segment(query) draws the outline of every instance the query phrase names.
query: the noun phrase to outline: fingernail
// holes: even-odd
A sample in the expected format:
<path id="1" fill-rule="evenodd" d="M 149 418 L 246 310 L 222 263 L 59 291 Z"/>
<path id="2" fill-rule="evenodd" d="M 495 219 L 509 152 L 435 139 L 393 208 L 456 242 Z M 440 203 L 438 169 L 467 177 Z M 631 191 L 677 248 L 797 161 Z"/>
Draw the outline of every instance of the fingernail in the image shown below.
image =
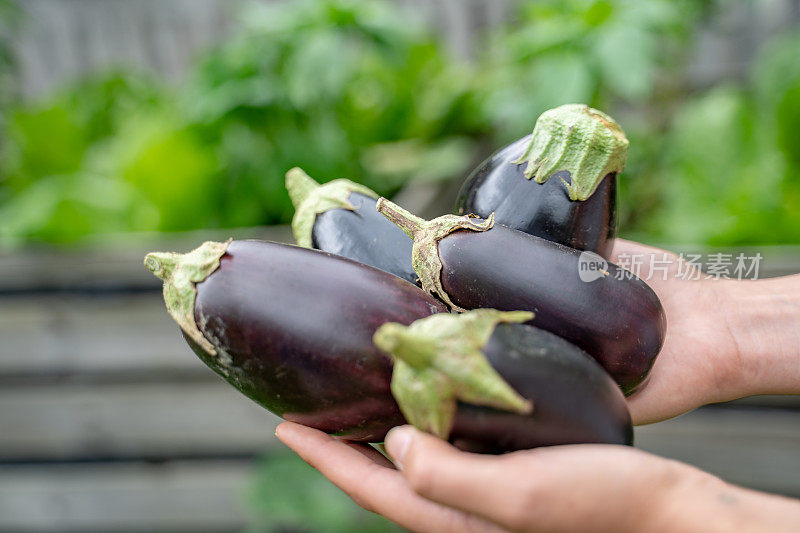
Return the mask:
<path id="1" fill-rule="evenodd" d="M 392 429 L 387 435 L 385 442 L 386 449 L 393 460 L 398 469 L 402 469 L 404 459 L 413 438 L 413 429 L 409 426 L 401 426 Z"/>

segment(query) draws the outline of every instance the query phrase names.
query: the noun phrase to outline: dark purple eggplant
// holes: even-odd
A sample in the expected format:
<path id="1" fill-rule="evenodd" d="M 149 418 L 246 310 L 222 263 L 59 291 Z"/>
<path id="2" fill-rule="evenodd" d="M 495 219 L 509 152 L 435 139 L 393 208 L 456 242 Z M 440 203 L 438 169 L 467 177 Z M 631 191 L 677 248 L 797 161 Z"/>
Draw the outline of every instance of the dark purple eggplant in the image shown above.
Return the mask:
<path id="1" fill-rule="evenodd" d="M 381 441 L 390 428 L 406 422 L 390 390 L 397 364 L 372 343 L 380 326 L 387 325 L 389 333 L 427 316 L 450 317 L 441 304 L 411 284 L 382 271 L 326 253 L 293 246 L 255 241 L 237 241 L 230 243 L 207 243 L 189 254 L 148 254 L 147 267 L 165 281 L 164 294 L 168 309 L 179 324 L 189 345 L 208 366 L 251 399 L 287 419 L 353 440 L 371 442 Z M 510 384 L 533 403 L 533 415 L 519 415 L 496 408 L 459 404 L 453 427 L 453 438 L 458 445 L 490 452 L 499 452 L 537 445 L 582 442 L 630 443 L 630 423 L 620 394 L 614 388 L 578 349 L 526 326 L 518 333 L 499 326 L 485 341 L 485 357 Z"/>
<path id="2" fill-rule="evenodd" d="M 255 241 L 236 241 L 229 243 L 207 243 L 189 254 L 148 254 L 145 264 L 164 281 L 164 293 L 168 308 L 181 326 L 193 350 L 209 367 L 250 398 L 283 418 L 357 441 L 380 441 L 391 427 L 404 423 L 388 388 L 393 364 L 371 343 L 375 330 L 385 322 L 409 323 L 446 308 L 417 287 L 391 274 L 331 254 L 289 245 Z"/>
<path id="3" fill-rule="evenodd" d="M 414 263 L 424 290 L 431 292 L 456 309 L 492 308 L 502 310 L 528 310 L 537 314 L 530 324 L 551 332 L 576 345 L 594 357 L 611 375 L 626 394 L 632 393 L 645 379 L 663 344 L 666 328 L 666 319 L 659 299 L 648 285 L 628 271 L 590 252 L 583 252 L 494 223 L 492 217 L 484 221 L 449 214 L 427 222 L 384 199 L 379 199 L 378 210 L 414 237 Z"/>
<path id="4" fill-rule="evenodd" d="M 560 180 L 569 181 L 569 171 L 557 172 L 543 184 L 526 178 L 524 165 L 517 162 L 529 144 L 531 135 L 507 146 L 483 162 L 466 180 L 457 198 L 456 209 L 457 214 L 474 214 L 485 219 L 494 212 L 496 222 L 513 229 L 581 250 L 593 251 L 606 258 L 610 256 L 616 234 L 616 194 L 617 182 L 616 173 L 610 173 L 603 179 L 595 192 L 586 201 L 572 201 Z"/>
<path id="5" fill-rule="evenodd" d="M 616 233 L 616 213 L 617 175 L 624 167 L 627 154 L 628 142 L 619 126 L 608 116 L 587 106 L 574 104 L 559 107 L 541 115 L 532 134 L 510 144 L 487 159 L 468 176 L 456 200 L 456 212 L 461 215 L 472 214 L 486 219 L 493 212 L 497 223 L 526 233 L 581 250 L 587 250 L 609 258 Z"/>
<path id="6" fill-rule="evenodd" d="M 529 320 L 532 312 L 501 312 L 489 309 L 481 309 L 457 315 L 436 315 L 422 319 L 407 327 L 389 323 L 378 329 L 374 342 L 396 360 L 391 389 L 407 420 L 422 429 L 446 438 L 462 449 L 484 453 L 498 453 L 541 446 L 582 443 L 631 444 L 633 439 L 631 421 L 624 396 L 609 375 L 585 352 L 553 334 L 518 322 Z"/>
<path id="7" fill-rule="evenodd" d="M 296 210 L 292 225 L 296 242 L 301 246 L 313 248 L 348 258 L 393 274 L 413 283 L 417 283 L 418 279 L 411 265 L 411 250 L 412 244 L 404 233 L 376 211 L 375 206 L 378 195 L 366 187 L 345 179 L 339 179 L 320 185 L 297 166 L 286 173 L 286 186 Z"/>
<path id="8" fill-rule="evenodd" d="M 631 420 L 623 394 L 608 374 L 586 353 L 559 337 L 541 329 L 519 324 L 499 324 L 493 333 L 483 351 L 492 367 L 521 395 L 534 403 L 531 424 L 519 424 L 516 414 L 468 404 L 461 404 L 449 437 L 457 446 L 470 451 L 485 453 L 497 453 L 508 450 L 574 443 L 590 443 L 633 444 L 633 434 Z"/>

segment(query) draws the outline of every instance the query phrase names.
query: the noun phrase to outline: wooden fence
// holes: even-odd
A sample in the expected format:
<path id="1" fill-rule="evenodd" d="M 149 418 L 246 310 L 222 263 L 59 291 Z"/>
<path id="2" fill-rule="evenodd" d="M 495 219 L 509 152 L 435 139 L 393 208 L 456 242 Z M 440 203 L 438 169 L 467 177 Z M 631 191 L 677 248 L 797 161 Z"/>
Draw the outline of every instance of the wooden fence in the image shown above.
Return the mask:
<path id="1" fill-rule="evenodd" d="M 288 229 L 279 227 L 216 233 L 129 236 L 115 244 L 61 252 L 42 250 L 0 257 L 0 527 L 0 531 L 218 531 L 237 530 L 247 524 L 240 503 L 255 457 L 279 445 L 272 434 L 277 419 L 242 396 L 204 367 L 184 344 L 160 297 L 160 283 L 140 265 L 144 252 L 156 249 L 189 250 L 202 240 L 251 237 L 287 241 Z M 800 497 L 800 397 L 769 397 L 704 408 L 671 421 L 636 429 L 637 447 L 685 461 L 747 486 Z M 763 250 L 762 275 L 776 275 L 800 270 L 800 249 L 768 248 Z"/>
<path id="2" fill-rule="evenodd" d="M 236 14 L 244 0 L 16 0 L 23 10 L 22 24 L 16 31 L 13 42 L 19 65 L 19 85 L 24 96 L 34 97 L 87 73 L 118 65 L 132 66 L 154 71 L 169 79 L 179 78 L 198 52 L 223 38 L 236 26 Z M 397 0 L 412 16 L 435 23 L 452 49 L 459 55 L 469 55 L 476 29 L 507 19 L 512 0 Z M 281 0 L 259 0 L 268 3 Z"/>
<path id="3" fill-rule="evenodd" d="M 198 52 L 221 39 L 235 28 L 237 8 L 248 0 L 16 0 L 25 15 L 16 30 L 13 42 L 19 66 L 19 86 L 23 95 L 30 98 L 46 93 L 64 82 L 113 65 L 127 65 L 155 71 L 167 79 L 179 78 Z M 691 60 L 691 77 L 696 85 L 705 85 L 726 77 L 741 75 L 766 38 L 800 21 L 800 0 L 756 0 L 731 3 L 722 16 L 700 32 Z M 483 28 L 493 26 L 512 17 L 515 0 L 394 0 L 408 13 L 431 24 L 445 40 L 456 54 L 465 57 L 473 55 Z M 287 0 L 257 0 L 265 3 Z"/>

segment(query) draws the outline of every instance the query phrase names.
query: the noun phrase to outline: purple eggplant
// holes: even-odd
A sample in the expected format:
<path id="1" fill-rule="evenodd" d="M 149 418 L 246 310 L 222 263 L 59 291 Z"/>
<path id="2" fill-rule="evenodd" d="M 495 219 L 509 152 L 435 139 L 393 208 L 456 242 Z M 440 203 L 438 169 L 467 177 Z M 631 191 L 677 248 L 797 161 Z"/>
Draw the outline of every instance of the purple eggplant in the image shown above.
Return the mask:
<path id="1" fill-rule="evenodd" d="M 528 310 L 537 314 L 530 324 L 551 332 L 574 344 L 595 358 L 611 375 L 626 394 L 632 393 L 645 379 L 663 344 L 666 328 L 666 319 L 659 299 L 648 285 L 628 271 L 590 252 L 583 252 L 496 224 L 491 217 L 486 220 L 447 215 L 428 222 L 383 199 L 379 199 L 377 209 L 414 238 L 414 261 L 423 289 L 436 295 L 454 309 L 493 308 L 503 310 Z"/>
<path id="2" fill-rule="evenodd" d="M 433 313 L 444 311 L 444 307 L 417 287 L 391 274 L 331 254 L 284 244 L 254 241 L 236 241 L 228 243 L 207 243 L 189 254 L 148 254 L 146 266 L 165 281 L 164 294 L 168 309 L 182 328 L 189 344 L 206 364 L 244 394 L 283 418 L 355 440 L 379 442 L 390 428 L 404 422 L 388 389 L 393 364 L 371 343 L 375 330 L 385 322 L 409 323 Z"/>
<path id="3" fill-rule="evenodd" d="M 328 253 L 281 244 L 253 241 L 236 241 L 229 243 L 207 243 L 189 254 L 149 253 L 145 265 L 164 281 L 164 300 L 192 349 L 210 368 L 251 399 L 284 418 L 352 440 L 379 443 L 389 429 L 406 421 L 392 393 L 398 362 L 382 350 L 409 343 L 386 343 L 407 325 L 423 322 L 422 318 L 449 317 L 443 305 L 413 285 L 387 273 Z M 480 401 L 480 395 L 469 397 L 475 405 L 460 402 L 452 426 L 452 440 L 462 447 L 491 453 L 539 445 L 581 442 L 630 443 L 630 424 L 621 395 L 593 362 L 578 349 L 546 333 L 515 324 L 512 329 L 493 323 L 482 347 L 486 361 L 521 394 L 525 413 L 533 400 L 533 414 L 519 414 Z M 475 338 L 475 327 L 464 337 Z"/>
<path id="4" fill-rule="evenodd" d="M 580 250 L 588 250 L 608 258 L 616 235 L 616 215 L 617 174 L 624 168 L 628 145 L 624 133 L 610 117 L 585 105 L 567 105 L 545 112 L 537 122 L 533 133 L 505 147 L 486 160 L 468 176 L 456 200 L 456 212 L 461 215 L 472 214 L 484 218 L 494 213 L 496 223 Z"/>
<path id="5" fill-rule="evenodd" d="M 623 394 L 608 374 L 585 352 L 553 334 L 518 322 L 529 320 L 532 314 L 528 312 L 501 312 L 489 309 L 480 309 L 460 314 L 438 314 L 417 321 L 408 327 L 388 323 L 377 330 L 375 342 L 395 359 L 392 391 L 407 419 L 420 428 L 448 439 L 463 450 L 484 453 L 498 453 L 541 446 L 582 443 L 632 444 L 631 420 Z"/>
<path id="6" fill-rule="evenodd" d="M 557 172 L 543 184 L 526 178 L 524 165 L 517 162 L 530 142 L 530 135 L 505 147 L 482 163 L 466 180 L 456 201 L 456 213 L 461 214 L 474 214 L 485 219 L 494 212 L 496 222 L 508 227 L 580 250 L 592 251 L 606 258 L 610 256 L 616 234 L 616 200 L 617 178 L 616 172 L 606 176 L 592 195 L 586 201 L 572 201 L 560 180 L 569 180 L 569 171 Z"/>
<path id="7" fill-rule="evenodd" d="M 366 187 L 345 179 L 339 179 L 320 185 L 297 166 L 286 173 L 286 186 L 296 210 L 292 223 L 295 240 L 299 245 L 325 251 L 363 263 L 396 275 L 412 283 L 417 283 L 418 279 L 411 265 L 411 250 L 412 244 L 402 231 L 376 211 L 375 206 L 378 195 Z"/>

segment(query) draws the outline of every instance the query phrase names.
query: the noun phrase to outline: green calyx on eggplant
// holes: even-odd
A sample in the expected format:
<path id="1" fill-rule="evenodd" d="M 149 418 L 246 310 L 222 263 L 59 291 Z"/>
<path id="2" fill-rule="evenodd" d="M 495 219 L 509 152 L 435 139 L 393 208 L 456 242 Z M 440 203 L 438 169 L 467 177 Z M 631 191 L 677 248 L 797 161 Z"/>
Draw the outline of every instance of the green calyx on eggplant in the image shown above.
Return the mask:
<path id="1" fill-rule="evenodd" d="M 501 312 L 490 309 L 479 309 L 459 314 L 440 314 L 421 319 L 408 326 L 385 324 L 375 333 L 375 344 L 393 358 L 394 364 L 391 389 L 407 421 L 424 430 L 449 440 L 462 449 L 475 452 L 496 453 L 550 445 L 584 443 L 632 444 L 632 425 L 624 396 L 609 375 L 590 357 L 580 349 L 551 333 L 519 323 L 531 319 L 532 312 Z"/>
<path id="2" fill-rule="evenodd" d="M 392 362 L 374 346 L 372 338 L 378 327 L 387 322 L 407 324 L 429 315 L 446 311 L 444 306 L 412 284 L 386 272 L 328 253 L 284 244 L 255 241 L 234 241 L 227 243 L 207 243 L 189 254 L 149 254 L 145 264 L 165 281 L 164 295 L 180 294 L 179 313 L 171 313 L 181 327 L 188 344 L 204 363 L 245 395 L 283 418 L 354 440 L 373 442 L 382 440 L 388 430 L 405 422 L 390 392 Z M 193 265 L 197 255 L 208 256 L 199 272 Z M 165 270 L 162 259 L 167 257 L 171 266 Z"/>
<path id="3" fill-rule="evenodd" d="M 402 230 L 413 242 L 411 257 L 411 264 L 418 277 L 423 290 L 436 295 L 454 311 L 461 311 L 465 310 L 454 303 L 442 286 L 440 274 L 442 266 L 438 251 L 438 242 L 451 233 L 460 230 L 467 230 L 479 232 L 485 231 L 493 226 L 494 222 L 493 215 L 482 221 L 469 216 L 444 215 L 430 221 L 422 219 L 384 198 L 379 198 L 375 209 Z"/>
<path id="4" fill-rule="evenodd" d="M 391 273 L 413 283 L 417 283 L 417 277 L 411 265 L 411 243 L 399 229 L 377 213 L 375 206 L 378 195 L 366 186 L 344 179 L 338 179 L 322 184 L 318 183 L 301 169 L 296 167 L 286 173 L 286 186 L 295 209 L 292 225 L 295 240 L 300 246 L 317 249 L 345 257 Z"/>
<path id="5" fill-rule="evenodd" d="M 471 214 L 484 218 L 493 213 L 498 224 L 581 250 L 592 251 L 608 259 L 616 233 L 616 216 L 617 174 L 623 169 L 626 161 L 628 142 L 619 126 L 607 115 L 582 105 L 567 105 L 545 112 L 538 120 L 533 133 L 504 147 L 480 164 L 466 179 L 456 200 L 455 212 L 462 215 Z"/>
<path id="6" fill-rule="evenodd" d="M 515 163 L 524 152 L 530 141 L 530 135 L 503 148 L 479 165 L 466 179 L 456 200 L 455 212 L 462 215 L 470 213 L 484 219 L 493 214 L 496 222 L 510 228 L 577 249 L 594 252 L 605 258 L 610 258 L 617 229 L 617 176 L 614 172 L 606 176 L 592 195 L 586 201 L 572 201 L 559 178 L 569 179 L 569 172 L 564 171 L 558 172 L 543 184 L 527 179 L 524 174 L 525 166 Z"/>
<path id="7" fill-rule="evenodd" d="M 498 323 L 522 323 L 534 317 L 530 312 L 506 312 L 484 309 L 461 315 L 441 313 L 415 322 L 410 326 L 394 323 L 383 324 L 376 332 L 373 339 L 378 348 L 392 356 L 394 363 L 391 390 L 407 421 L 421 429 L 447 440 L 451 430 L 458 401 L 526 414 L 532 411 L 532 403 L 523 398 L 506 383 L 489 364 L 481 350 L 485 346 Z"/>
<path id="8" fill-rule="evenodd" d="M 663 344 L 666 330 L 666 319 L 659 299 L 649 286 L 629 272 L 597 256 L 589 257 L 583 252 L 496 224 L 467 217 L 445 216 L 446 225 L 452 231 L 444 232 L 434 221 L 424 221 L 384 199 L 379 199 L 378 210 L 413 235 L 414 265 L 426 291 L 430 291 L 455 309 L 489 308 L 507 311 L 525 310 L 536 313 L 530 324 L 551 332 L 578 346 L 599 362 L 627 394 L 632 393 L 646 378 Z M 603 260 L 605 275 L 585 281 L 581 277 L 581 270 L 589 260 Z"/>
<path id="9" fill-rule="evenodd" d="M 211 355 L 217 354 L 215 348 L 202 334 L 195 323 L 194 316 L 194 308 L 196 297 L 196 283 L 202 282 L 219 267 L 220 259 L 225 253 L 231 240 L 223 242 L 207 241 L 195 250 L 186 254 L 167 252 L 155 252 L 145 255 L 144 264 L 153 274 L 164 281 L 163 292 L 165 303 L 169 313 L 188 336 Z"/>
<path id="10" fill-rule="evenodd" d="M 530 141 L 524 153 L 515 163 L 526 165 L 525 176 L 539 183 L 545 183 L 555 172 L 566 171 L 570 172 L 570 181 L 561 180 L 573 201 L 584 201 L 590 197 L 607 174 L 621 172 L 625 167 L 629 143 L 622 128 L 608 115 L 583 104 L 567 104 L 550 110 L 542 114 L 536 122 Z"/>

